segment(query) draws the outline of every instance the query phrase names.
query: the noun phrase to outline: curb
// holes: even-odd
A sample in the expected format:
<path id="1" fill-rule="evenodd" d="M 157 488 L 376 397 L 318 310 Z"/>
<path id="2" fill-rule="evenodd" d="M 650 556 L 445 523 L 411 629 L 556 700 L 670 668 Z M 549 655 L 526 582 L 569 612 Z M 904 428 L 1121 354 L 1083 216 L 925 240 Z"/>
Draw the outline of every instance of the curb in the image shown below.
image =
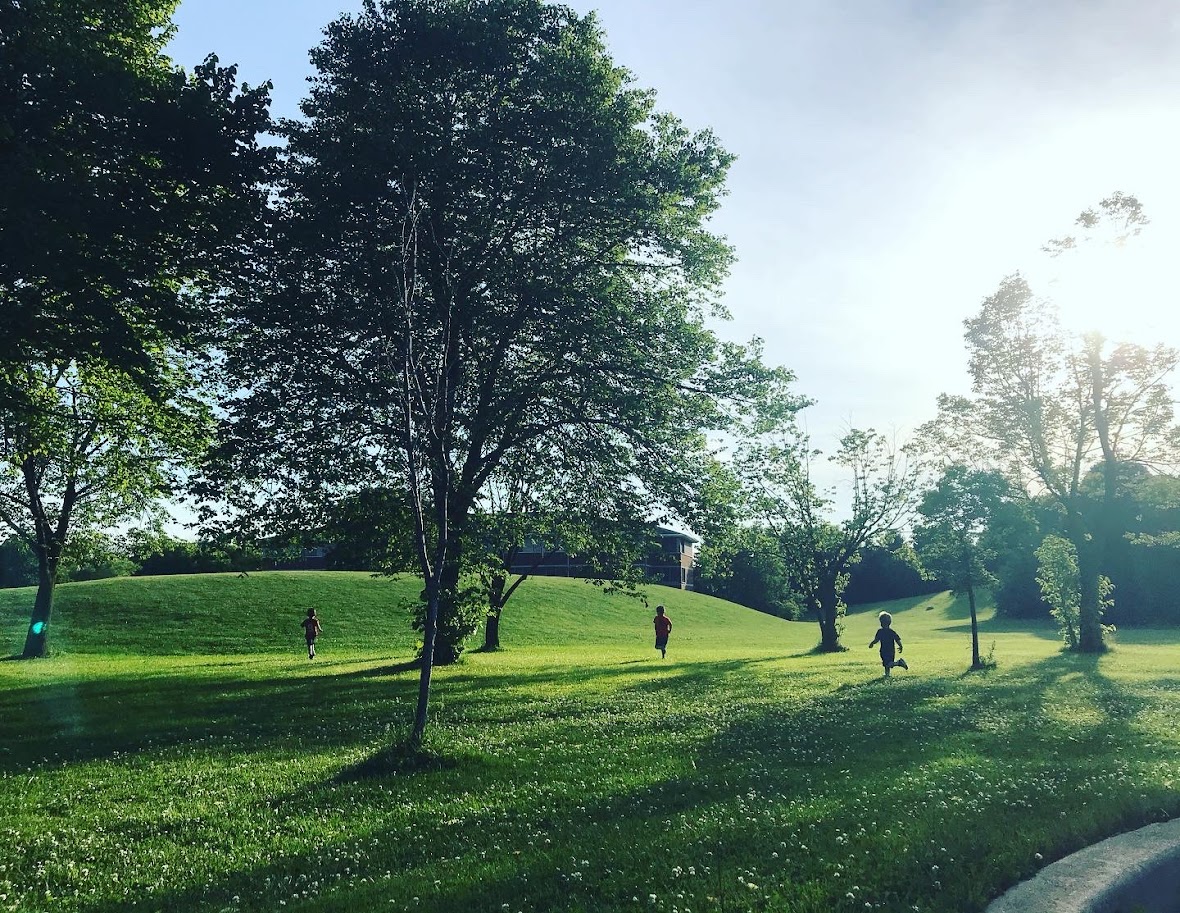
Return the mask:
<path id="1" fill-rule="evenodd" d="M 1139 913 L 1177 913 L 1180 909 L 1180 819 L 1173 819 L 1109 838 L 1066 857 L 1046 867 L 1032 878 L 1015 886 L 987 907 L 986 913 Z"/>

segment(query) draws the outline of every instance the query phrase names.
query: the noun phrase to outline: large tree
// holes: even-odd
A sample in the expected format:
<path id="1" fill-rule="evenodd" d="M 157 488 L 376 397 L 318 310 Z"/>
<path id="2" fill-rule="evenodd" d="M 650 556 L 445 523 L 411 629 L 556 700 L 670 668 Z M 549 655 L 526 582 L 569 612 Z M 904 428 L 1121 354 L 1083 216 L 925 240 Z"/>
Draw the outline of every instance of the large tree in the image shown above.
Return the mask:
<path id="1" fill-rule="evenodd" d="M 1178 363 L 1176 349 L 1122 344 L 1107 351 L 1097 335 L 1077 340 L 1061 330 L 1052 303 L 1036 297 L 1023 277 L 1013 275 L 984 303 L 978 315 L 965 323 L 975 397 L 940 397 L 940 417 L 927 428 L 927 440 L 937 439 L 944 453 L 971 451 L 1004 472 L 1016 488 L 1048 500 L 1060 511 L 1062 528 L 1076 551 L 1080 594 L 1078 648 L 1087 653 L 1103 650 L 1100 610 L 1099 579 L 1114 520 L 1102 521 L 1112 514 L 1123 463 L 1158 465 L 1175 459 L 1176 437 L 1168 378 Z M 1104 498 L 1098 511 L 1084 485 L 1089 469 L 1096 464 L 1103 468 Z M 967 431 L 961 439 L 947 433 L 956 428 Z"/>
<path id="2" fill-rule="evenodd" d="M 797 592 L 819 623 L 821 652 L 842 651 L 840 639 L 845 608 L 842 598 L 850 570 L 865 547 L 901 526 L 911 509 L 916 478 L 910 466 L 885 437 L 871 430 L 852 429 L 842 437 L 838 451 L 829 459 L 849 476 L 852 497 L 844 520 L 834 517 L 837 494 L 834 486 L 819 488 L 813 476 L 814 461 L 822 455 L 811 447 L 809 438 L 787 427 L 767 440 L 750 439 L 743 447 L 737 460 L 752 512 L 773 531 Z"/>
<path id="3" fill-rule="evenodd" d="M 0 281 L 0 366 L 7 368 L 98 359 L 127 373 L 144 389 L 160 395 L 159 373 L 170 370 L 158 356 L 169 346 L 201 345 L 204 330 L 215 325 L 213 309 L 244 262 L 240 256 L 263 208 L 260 184 L 269 153 L 257 144 L 257 134 L 267 126 L 268 86 L 236 90 L 234 67 L 221 67 L 213 56 L 186 75 L 161 52 L 174 31 L 169 21 L 177 0 L 0 0 Z M 27 408 L 19 371 L 0 374 L 0 410 Z"/>
<path id="4" fill-rule="evenodd" d="M 1176 464 L 1180 449 L 1169 379 L 1180 362 L 1180 353 L 1175 348 L 1121 343 L 1110 346 L 1098 332 L 1074 336 L 1062 330 L 1054 302 L 1037 296 L 1022 275 L 1012 275 L 984 302 L 977 316 L 964 322 L 973 397 L 939 397 L 939 416 L 920 433 L 932 449 L 953 460 L 991 466 L 1005 473 L 1014 487 L 1053 504 L 1060 516 L 1062 529 L 1077 554 L 1079 601 L 1078 650 L 1095 653 L 1104 649 L 1101 615 L 1100 574 L 1114 541 L 1121 535 L 1115 516 L 1120 486 L 1130 464 L 1153 469 Z M 1079 235 L 1055 240 L 1046 247 L 1053 253 L 1079 256 L 1103 238 L 1123 245 L 1147 224 L 1137 198 L 1117 193 L 1078 216 Z M 1096 511 L 1084 483 L 1094 465 L 1101 466 L 1103 486 L 1102 504 Z"/>
<path id="5" fill-rule="evenodd" d="M 174 362 L 169 371 L 157 371 L 156 381 L 169 403 L 164 407 L 142 391 L 127 375 L 96 363 L 64 363 L 7 369 L 2 379 L 31 406 L 16 417 L 0 409 L 0 521 L 30 547 L 37 561 L 37 590 L 22 656 L 29 659 L 46 655 L 59 564 L 74 529 L 106 527 L 141 513 L 159 496 L 171 492 L 176 482 L 174 468 L 192 459 L 203 444 L 208 415 L 205 405 L 188 395 L 189 373 Z"/>
<path id="6" fill-rule="evenodd" d="M 424 734 L 439 620 L 456 606 L 466 533 L 481 490 L 507 458 L 569 433 L 593 442 L 588 458 L 615 464 L 614 477 L 644 480 L 661 473 L 671 489 L 692 483 L 680 473 L 686 455 L 705 454 L 704 431 L 727 424 L 726 403 L 767 396 L 789 380 L 787 373 L 766 371 L 750 350 L 720 343 L 703 323 L 732 255 L 704 225 L 718 204 L 730 158 L 709 132 L 689 132 L 611 61 L 594 18 L 536 0 L 369 0 L 359 14 L 333 21 L 312 57 L 317 69 L 300 121 L 285 124 L 287 146 L 278 180 L 271 281 L 257 308 L 243 316 L 243 343 L 230 364 L 247 393 L 228 404 L 227 453 L 255 479 L 274 471 L 290 489 L 344 489 L 375 477 L 393 480 L 410 495 L 425 603 L 420 689 L 411 742 Z"/>

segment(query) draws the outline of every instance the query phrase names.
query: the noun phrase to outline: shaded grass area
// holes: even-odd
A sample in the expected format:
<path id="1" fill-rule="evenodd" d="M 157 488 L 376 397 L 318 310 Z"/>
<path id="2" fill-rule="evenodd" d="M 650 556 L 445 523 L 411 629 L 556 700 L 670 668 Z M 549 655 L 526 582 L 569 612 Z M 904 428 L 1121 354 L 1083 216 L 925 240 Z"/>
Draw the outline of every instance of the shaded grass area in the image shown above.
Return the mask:
<path id="1" fill-rule="evenodd" d="M 1014 632 L 985 619 L 985 638 L 996 640 L 1000 669 L 966 676 L 969 648 L 953 601 L 944 595 L 893 610 L 915 672 L 885 684 L 868 643 L 876 624 L 872 607 L 848 617 L 847 654 L 810 656 L 814 627 L 727 614 L 713 644 L 700 642 L 709 626 L 681 606 L 667 662 L 654 657 L 645 630 L 614 632 L 622 643 L 516 646 L 438 670 L 428 744 L 420 757 L 390 751 L 405 733 L 418 684 L 405 657 L 338 651 L 322 664 L 274 654 L 197 657 L 69 655 L 0 667 L 0 909 L 85 911 L 164 910 L 696 911 L 973 910 L 1044 863 L 1101 837 L 1179 812 L 1180 647 L 1170 633 L 1143 632 L 1102 658 L 1062 655 L 1046 632 Z M 604 621 L 585 618 L 587 639 Z"/>

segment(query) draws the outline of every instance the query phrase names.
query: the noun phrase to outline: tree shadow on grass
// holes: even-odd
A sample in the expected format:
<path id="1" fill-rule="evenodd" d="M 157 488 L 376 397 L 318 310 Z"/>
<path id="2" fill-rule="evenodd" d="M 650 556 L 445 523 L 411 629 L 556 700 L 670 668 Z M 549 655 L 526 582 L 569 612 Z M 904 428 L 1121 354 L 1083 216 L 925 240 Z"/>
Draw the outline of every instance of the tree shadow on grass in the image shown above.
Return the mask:
<path id="1" fill-rule="evenodd" d="M 345 748 L 386 738 L 389 713 L 408 720 L 417 694 L 417 663 L 410 661 L 335 672 L 323 667 L 258 679 L 211 677 L 201 671 L 174 671 L 147 677 L 115 676 L 27 685 L 0 691 L 0 718 L 22 735 L 0 759 L 0 770 L 14 771 L 54 756 L 76 763 L 106 758 L 113 754 L 187 747 L 200 752 L 253 751 Z M 602 691 L 606 702 L 612 693 L 697 692 L 709 689 L 717 676 L 734 676 L 764 660 L 733 660 L 709 664 L 671 663 L 642 670 L 595 666 L 555 668 L 531 674 L 511 673 L 483 676 L 440 668 L 435 681 L 435 696 L 445 698 L 448 716 L 457 723 L 475 722 L 506 726 L 532 719 L 570 720 L 584 711 L 580 696 L 521 702 L 503 700 L 506 689 L 539 694 L 556 685 L 579 692 Z M 328 708 L 310 714 L 308 708 Z"/>
<path id="2" fill-rule="evenodd" d="M 344 767 L 330 782 L 340 784 L 345 784 L 390 777 L 439 772 L 454 769 L 461 763 L 458 758 L 446 756 L 427 749 L 411 747 L 403 741 L 380 749 L 358 763 Z"/>
<path id="3" fill-rule="evenodd" d="M 1023 740 L 1034 735 L 1062 744 L 1050 759 L 1057 776 L 1109 763 L 1111 741 L 1130 748 L 1144 740 L 1132 723 L 1150 702 L 1102 673 L 1100 658 L 1065 654 L 982 679 L 947 678 L 849 683 L 799 704 L 761 699 L 761 660 L 668 665 L 657 672 L 671 682 L 658 719 L 694 762 L 643 786 L 586 781 L 585 768 L 556 763 L 539 768 L 535 756 L 489 761 L 485 756 L 370 757 L 313 788 L 283 819 L 304 814 L 351 820 L 353 829 L 324 845 L 312 839 L 287 843 L 272 860 L 213 875 L 208 883 L 150 895 L 151 904 L 170 910 L 216 910 L 240 894 L 243 909 L 269 910 L 292 895 L 284 885 L 311 871 L 324 883 L 325 897 L 305 902 L 312 909 L 377 909 L 397 900 L 423 911 L 494 911 L 527 895 L 532 910 L 618 910 L 634 908 L 631 897 L 674 892 L 668 862 L 710 862 L 733 897 L 726 909 L 752 909 L 735 877 L 747 867 L 776 872 L 782 883 L 823 884 L 828 843 L 835 859 L 835 832 L 856 822 L 828 814 L 835 804 L 853 816 L 888 821 L 904 798 L 927 802 L 921 786 L 908 787 L 896 773 L 995 768 L 1019 777 L 1039 775 L 1023 753 Z M 607 768 L 643 764 L 643 754 L 620 758 L 639 723 L 614 711 L 644 705 L 653 682 L 601 667 L 580 670 L 578 681 L 589 691 L 596 678 L 616 688 L 537 715 L 542 695 L 525 708 L 458 675 L 448 681 L 448 721 L 506 727 L 529 738 L 537 751 L 600 752 Z M 1008 847 L 986 845 L 987 833 L 946 811 L 935 834 L 964 865 L 1008 852 L 1000 869 L 981 869 L 962 882 L 992 896 L 1026 873 L 1020 836 Z M 949 882 L 943 895 L 927 894 L 929 859 L 891 862 L 878 889 L 944 910 L 978 908 L 977 896 L 949 896 L 961 882 Z M 1137 823 L 1134 809 L 1082 826 L 1060 823 L 1055 809 L 1023 809 L 1031 834 L 1053 834 L 1055 855 Z M 374 804 L 373 792 L 410 774 L 423 811 L 412 813 L 413 831 L 356 811 Z M 770 855 L 784 838 L 772 819 L 755 820 L 754 811 L 772 804 L 791 809 L 798 827 L 807 826 L 813 853 Z M 544 694 L 544 683 L 565 679 L 568 669 L 504 677 Z M 848 796 L 864 784 L 848 772 L 879 771 L 881 787 L 850 805 Z M 1094 712 L 1072 721 L 1055 713 L 1058 704 L 1076 695 Z M 495 774 L 497 802 L 472 789 L 472 776 Z M 110 913 L 127 908 L 127 897 L 78 907 L 85 913 Z M 359 677 L 343 681 L 345 695 L 359 693 L 372 684 Z M 371 842 L 388 850 L 372 860 L 354 850 Z M 572 878 L 584 857 L 603 869 Z M 987 728 L 1007 717 L 1015 729 L 999 736 Z M 553 722 L 530 731 L 513 725 L 523 719 Z M 707 720 L 691 719 L 697 706 L 717 712 Z M 835 893 L 829 908 L 838 908 L 844 895 Z M 208 713 L 223 706 L 209 697 Z M 267 809 L 288 806 L 271 798 Z"/>

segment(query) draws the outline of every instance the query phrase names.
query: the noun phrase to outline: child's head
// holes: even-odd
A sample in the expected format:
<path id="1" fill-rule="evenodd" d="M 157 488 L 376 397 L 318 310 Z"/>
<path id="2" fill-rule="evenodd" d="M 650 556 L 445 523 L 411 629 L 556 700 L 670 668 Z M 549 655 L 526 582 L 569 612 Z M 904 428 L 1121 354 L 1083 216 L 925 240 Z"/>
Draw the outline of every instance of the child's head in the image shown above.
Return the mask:
<path id="1" fill-rule="evenodd" d="M 890 613 L 885 611 L 881 611 L 878 616 L 880 625 L 884 628 L 887 628 L 891 626 L 892 617 Z"/>
<path id="2" fill-rule="evenodd" d="M 656 606 L 656 613 L 661 616 L 665 614 L 665 608 L 662 604 Z"/>
<path id="3" fill-rule="evenodd" d="M 316 610 L 313 608 L 309 608 L 307 611 L 307 617 L 312 618 L 316 616 Z"/>

